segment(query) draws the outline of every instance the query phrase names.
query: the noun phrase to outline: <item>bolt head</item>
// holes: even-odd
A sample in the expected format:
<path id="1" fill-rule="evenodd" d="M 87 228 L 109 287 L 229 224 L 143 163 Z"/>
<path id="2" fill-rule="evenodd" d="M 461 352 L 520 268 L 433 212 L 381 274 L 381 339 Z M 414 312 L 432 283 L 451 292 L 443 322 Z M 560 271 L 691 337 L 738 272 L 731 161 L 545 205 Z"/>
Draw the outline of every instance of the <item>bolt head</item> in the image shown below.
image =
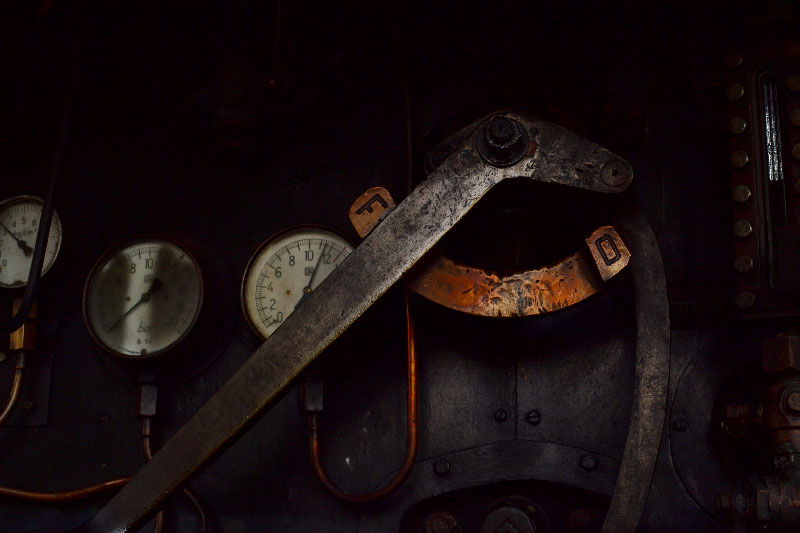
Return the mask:
<path id="1" fill-rule="evenodd" d="M 445 476 L 449 474 L 451 469 L 451 464 L 446 460 L 442 459 L 434 462 L 434 470 L 437 475 L 441 476 Z"/>
<path id="2" fill-rule="evenodd" d="M 507 117 L 494 117 L 491 121 L 487 129 L 487 136 L 491 143 L 503 146 L 513 139 L 514 135 L 514 128 L 512 123 Z"/>
<path id="3" fill-rule="evenodd" d="M 796 92 L 800 91 L 800 74 L 792 74 L 786 81 L 787 88 L 792 92 Z"/>
<path id="4" fill-rule="evenodd" d="M 743 291 L 736 294 L 735 302 L 738 308 L 743 310 L 750 308 L 754 305 L 756 298 L 754 293 L 750 291 Z"/>
<path id="5" fill-rule="evenodd" d="M 732 191 L 732 197 L 735 202 L 739 203 L 743 203 L 750 199 L 752 195 L 751 190 L 745 185 L 740 185 L 735 187 Z"/>
<path id="6" fill-rule="evenodd" d="M 733 229 L 734 235 L 739 238 L 744 238 L 752 234 L 753 230 L 752 225 L 749 220 L 744 219 L 736 222 Z"/>
<path id="7" fill-rule="evenodd" d="M 537 425 L 540 423 L 541 419 L 541 415 L 540 411 L 536 410 L 532 410 L 526 414 L 526 419 L 529 423 L 533 425 Z"/>
<path id="8" fill-rule="evenodd" d="M 737 135 L 742 133 L 746 130 L 747 122 L 743 118 L 739 117 L 732 117 L 729 122 L 728 127 L 729 133 Z"/>
<path id="9" fill-rule="evenodd" d="M 752 257 L 748 256 L 741 256 L 736 258 L 735 263 L 735 269 L 737 273 L 743 274 L 751 271 L 754 267 L 754 262 Z"/>
<path id="10" fill-rule="evenodd" d="M 736 151 L 731 154 L 730 163 L 733 168 L 743 168 L 750 161 L 747 152 L 743 151 Z"/>
<path id="11" fill-rule="evenodd" d="M 580 461 L 580 465 L 584 470 L 588 472 L 593 470 L 597 468 L 597 459 L 592 455 L 583 455 Z"/>
<path id="12" fill-rule="evenodd" d="M 672 425 L 675 430 L 679 432 L 685 431 L 688 426 L 688 422 L 686 418 L 682 417 L 678 417 L 673 421 Z"/>
<path id="13" fill-rule="evenodd" d="M 503 422 L 506 421 L 507 417 L 507 412 L 503 409 L 497 409 L 499 410 L 495 411 L 494 416 L 495 420 L 499 422 Z"/>
<path id="14" fill-rule="evenodd" d="M 481 156 L 487 163 L 500 168 L 507 167 L 515 164 L 523 158 L 528 148 L 528 133 L 520 123 L 510 118 L 502 116 L 495 116 L 482 130 L 477 140 L 478 150 Z"/>
<path id="15" fill-rule="evenodd" d="M 427 533 L 454 533 L 461 530 L 460 529 L 455 518 L 452 514 L 445 512 L 437 512 L 427 516 L 422 528 L 422 532 Z"/>
<path id="16" fill-rule="evenodd" d="M 743 56 L 741 52 L 735 51 L 731 51 L 726 54 L 724 60 L 725 66 L 731 69 L 735 69 L 742 65 L 743 61 Z"/>
<path id="17" fill-rule="evenodd" d="M 728 86 L 727 91 L 727 96 L 730 101 L 735 101 L 741 99 L 744 95 L 744 88 L 741 84 L 737 83 L 733 83 Z"/>
<path id="18" fill-rule="evenodd" d="M 23 409 L 25 410 L 29 410 L 33 409 L 34 406 L 34 402 L 30 400 L 25 400 L 23 403 Z"/>

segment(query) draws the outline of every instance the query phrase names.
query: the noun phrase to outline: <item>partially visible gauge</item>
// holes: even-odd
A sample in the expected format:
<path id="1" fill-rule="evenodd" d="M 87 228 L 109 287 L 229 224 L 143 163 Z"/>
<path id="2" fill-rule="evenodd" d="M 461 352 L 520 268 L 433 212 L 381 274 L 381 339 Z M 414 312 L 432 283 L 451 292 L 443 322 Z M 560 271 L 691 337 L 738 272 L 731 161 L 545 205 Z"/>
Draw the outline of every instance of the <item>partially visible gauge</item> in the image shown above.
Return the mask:
<path id="1" fill-rule="evenodd" d="M 93 267 L 86 282 L 83 298 L 83 310 L 85 323 L 94 340 L 113 354 L 130 358 L 152 357 L 172 349 L 185 338 L 196 322 L 202 306 L 204 285 L 200 268 L 194 256 L 178 242 L 164 236 L 152 237 L 147 236 L 116 245 L 104 253 Z"/>
<path id="2" fill-rule="evenodd" d="M 24 287 L 27 283 L 44 202 L 38 197 L 24 195 L 13 197 L 0 202 L 0 287 L 7 288 Z M 42 269 L 42 275 L 46 274 L 54 263 L 59 252 L 62 238 L 62 226 L 57 214 L 54 210 L 48 237 Z"/>
<path id="3" fill-rule="evenodd" d="M 290 228 L 271 237 L 261 244 L 250 259 L 244 274 L 241 297 L 244 314 L 253 329 L 263 338 L 267 338 L 304 300 L 352 251 L 353 247 L 347 239 L 333 230 L 324 227 L 307 225 Z"/>

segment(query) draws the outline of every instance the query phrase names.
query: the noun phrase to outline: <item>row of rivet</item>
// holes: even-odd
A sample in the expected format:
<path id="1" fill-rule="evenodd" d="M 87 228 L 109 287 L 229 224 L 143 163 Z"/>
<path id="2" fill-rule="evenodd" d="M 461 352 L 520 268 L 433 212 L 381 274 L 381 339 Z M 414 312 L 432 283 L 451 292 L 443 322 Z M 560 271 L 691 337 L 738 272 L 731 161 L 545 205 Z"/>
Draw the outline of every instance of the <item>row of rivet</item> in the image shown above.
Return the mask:
<path id="1" fill-rule="evenodd" d="M 755 268 L 754 258 L 750 255 L 740 255 L 735 259 L 734 267 L 738 274 L 747 274 Z M 733 232 L 738 239 L 745 239 L 751 236 L 753 232 L 753 226 L 750 220 L 740 219 L 734 223 Z M 750 161 L 750 157 L 746 150 L 736 150 L 731 153 L 730 163 L 733 169 L 744 169 Z M 731 135 L 736 136 L 741 135 L 747 130 L 748 122 L 744 117 L 735 116 L 729 119 L 728 129 Z M 739 204 L 744 204 L 749 201 L 752 196 L 752 190 L 746 185 L 737 185 L 732 190 L 732 200 Z M 727 86 L 727 96 L 729 101 L 734 102 L 741 100 L 745 95 L 745 86 L 741 83 L 734 81 Z M 755 302 L 755 294 L 747 289 L 738 293 L 735 301 L 737 306 L 743 310 L 753 306 Z M 742 66 L 744 62 L 744 55 L 739 52 L 729 52 L 725 58 L 725 65 L 730 69 L 736 69 Z M 800 59 L 800 42 L 792 42 L 785 47 L 784 52 L 786 58 L 791 60 Z M 786 81 L 786 85 L 789 91 L 794 92 L 800 91 L 800 74 L 795 73 L 789 76 Z M 789 117 L 791 124 L 800 127 L 800 109 L 793 109 Z M 794 159 L 800 160 L 800 143 L 792 145 L 792 155 Z M 795 189 L 800 195 L 800 179 L 795 184 Z"/>

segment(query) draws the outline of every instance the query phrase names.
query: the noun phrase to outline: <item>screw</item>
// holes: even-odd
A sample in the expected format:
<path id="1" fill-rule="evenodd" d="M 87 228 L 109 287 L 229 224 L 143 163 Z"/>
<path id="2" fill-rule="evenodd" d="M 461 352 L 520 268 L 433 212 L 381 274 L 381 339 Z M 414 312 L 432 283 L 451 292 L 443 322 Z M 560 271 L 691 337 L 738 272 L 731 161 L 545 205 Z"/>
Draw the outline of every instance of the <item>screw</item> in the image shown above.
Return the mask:
<path id="1" fill-rule="evenodd" d="M 494 417 L 497 422 L 502 422 L 506 421 L 507 417 L 507 412 L 503 409 L 499 409 L 494 413 Z"/>
<path id="2" fill-rule="evenodd" d="M 688 421 L 683 417 L 678 417 L 673 421 L 672 425 L 675 430 L 681 432 L 686 430 L 688 426 Z"/>
<path id="3" fill-rule="evenodd" d="M 23 403 L 23 409 L 25 410 L 29 410 L 33 409 L 34 406 L 34 402 L 30 400 L 25 400 Z"/>
<path id="4" fill-rule="evenodd" d="M 738 293 L 735 299 L 735 302 L 738 308 L 743 309 L 747 309 L 753 306 L 756 298 L 754 293 L 747 291 L 743 291 Z"/>
<path id="5" fill-rule="evenodd" d="M 541 419 L 541 415 L 540 411 L 536 410 L 532 410 L 526 414 L 526 419 L 529 423 L 533 425 L 537 425 L 540 423 Z"/>
<path id="6" fill-rule="evenodd" d="M 739 117 L 732 117 L 729 122 L 728 129 L 731 134 L 740 134 L 745 131 L 747 126 L 747 122 L 743 118 Z"/>
<path id="7" fill-rule="evenodd" d="M 734 264 L 736 272 L 743 274 L 748 272 L 752 270 L 754 266 L 754 262 L 752 257 L 748 256 L 741 256 L 737 257 Z"/>
<path id="8" fill-rule="evenodd" d="M 744 219 L 736 222 L 733 229 L 734 235 L 739 238 L 744 238 L 748 236 L 752 233 L 753 229 L 752 225 L 749 220 Z"/>
<path id="9" fill-rule="evenodd" d="M 582 455 L 580 462 L 580 466 L 587 472 L 594 470 L 597 466 L 597 459 L 592 455 Z"/>
<path id="10" fill-rule="evenodd" d="M 611 187 L 620 187 L 626 184 L 632 177 L 632 170 L 626 162 L 618 159 L 612 159 L 604 164 L 601 169 L 601 178 L 604 183 Z"/>
<path id="11" fill-rule="evenodd" d="M 744 88 L 741 84 L 737 83 L 733 83 L 728 86 L 727 91 L 727 96 L 730 101 L 734 101 L 738 100 L 743 97 L 744 93 Z"/>
<path id="12" fill-rule="evenodd" d="M 735 202 L 739 203 L 743 203 L 747 201 L 752 195 L 750 189 L 745 185 L 739 185 L 733 189 L 732 193 L 732 197 Z"/>
<path id="13" fill-rule="evenodd" d="M 736 151 L 731 154 L 730 161 L 731 166 L 735 168 L 743 168 L 749 161 L 749 157 L 746 151 Z"/>
<path id="14" fill-rule="evenodd" d="M 434 462 L 434 470 L 437 475 L 441 476 L 445 476 L 449 474 L 451 469 L 451 464 L 446 460 L 442 459 Z"/>

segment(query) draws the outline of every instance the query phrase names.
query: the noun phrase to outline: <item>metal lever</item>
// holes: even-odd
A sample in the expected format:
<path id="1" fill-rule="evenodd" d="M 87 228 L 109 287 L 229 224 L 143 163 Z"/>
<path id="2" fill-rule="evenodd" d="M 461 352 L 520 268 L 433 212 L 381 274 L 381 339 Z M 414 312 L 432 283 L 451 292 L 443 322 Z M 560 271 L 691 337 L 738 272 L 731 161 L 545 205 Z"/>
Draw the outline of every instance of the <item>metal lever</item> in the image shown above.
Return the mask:
<path id="1" fill-rule="evenodd" d="M 477 203 L 492 186 L 507 178 L 527 178 L 608 193 L 623 191 L 631 184 L 633 175 L 629 164 L 609 151 L 559 126 L 529 115 L 505 112 L 502 117 L 513 125 L 512 134 L 484 119 L 476 123 L 476 128 L 438 170 L 415 189 L 307 299 L 307 303 L 294 312 L 254 353 L 228 381 L 161 449 L 136 475 L 81 531 L 108 533 L 129 531 L 145 520 L 159 504 L 266 410 L 292 380 L 383 294 Z M 526 144 L 520 148 L 520 132 L 524 132 Z"/>

